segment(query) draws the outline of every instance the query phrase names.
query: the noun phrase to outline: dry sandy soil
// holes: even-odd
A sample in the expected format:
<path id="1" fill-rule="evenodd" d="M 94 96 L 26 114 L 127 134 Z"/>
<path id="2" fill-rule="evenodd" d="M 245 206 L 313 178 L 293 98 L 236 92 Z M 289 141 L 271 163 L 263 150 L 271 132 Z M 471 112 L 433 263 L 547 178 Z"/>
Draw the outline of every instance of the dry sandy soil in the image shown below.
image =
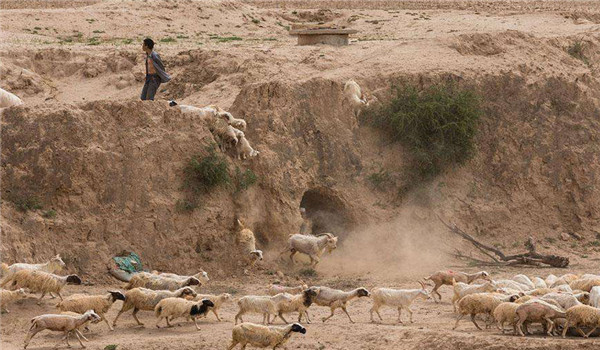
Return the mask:
<path id="1" fill-rule="evenodd" d="M 190 274 L 206 268 L 212 279 L 206 292 L 260 293 L 280 269 L 294 282 L 300 270 L 281 265 L 275 258 L 289 233 L 296 232 L 300 222 L 298 207 L 302 201 L 315 213 L 327 213 L 321 225 L 341 236 L 340 248 L 322 262 L 310 283 L 350 289 L 359 286 L 417 287 L 416 280 L 441 268 L 472 270 L 448 256 L 454 248 L 468 249 L 437 223 L 436 213 L 458 224 L 482 240 L 510 252 L 520 251 L 523 240 L 532 235 L 543 251 L 570 256 L 572 272 L 595 272 L 600 266 L 600 65 L 600 8 L 596 1 L 351 1 L 118 1 L 4 0 L 0 2 L 0 86 L 20 96 L 26 105 L 5 110 L 2 117 L 2 262 L 40 262 L 59 252 L 70 270 L 95 285 L 66 288 L 66 293 L 98 293 L 120 286 L 105 273 L 107 259 L 124 248 L 138 252 L 149 268 Z M 399 199 L 395 188 L 402 187 L 405 153 L 401 146 L 391 145 L 376 131 L 358 124 L 342 97 L 343 82 L 352 77 L 367 91 L 384 100 L 391 84 L 408 82 L 423 86 L 449 79 L 476 88 L 485 99 L 485 114 L 478 135 L 475 159 Z M 294 337 L 286 347 L 313 349 L 549 349 L 597 348 L 597 340 L 501 336 L 496 330 L 478 331 L 467 321 L 452 332 L 453 316 L 447 287 L 442 305 L 421 301 L 415 303 L 415 324 L 396 325 L 394 310 L 384 311 L 384 324 L 369 324 L 369 299 L 354 301 L 349 310 L 357 322 L 351 325 L 341 312 L 327 323 L 310 324 L 306 335 Z M 189 214 L 174 209 L 182 197 L 182 173 L 188 159 L 215 139 L 201 122 L 167 107 L 168 98 L 195 105 L 217 104 L 248 121 L 247 137 L 262 154 L 252 161 L 229 160 L 231 165 L 254 170 L 260 181 L 242 194 L 225 188 L 202 198 L 202 206 Z M 103 324 L 92 326 L 89 347 L 97 350 L 116 343 L 119 349 L 169 349 L 226 348 L 237 306 L 225 305 L 222 324 L 209 315 L 198 332 L 189 323 L 170 329 L 155 329 L 152 314 L 143 313 L 144 328 L 135 327 L 128 314 L 114 333 Z M 359 30 L 348 47 L 297 46 L 287 30 L 297 23 L 333 24 Z M 9 307 L 12 312 L 1 317 L 2 349 L 20 349 L 31 317 L 56 310 L 51 300 L 38 307 L 32 297 Z M 162 86 L 155 102 L 138 102 L 144 71 L 141 39 L 152 37 L 174 80 Z M 247 277 L 234 245 L 233 218 L 242 215 L 256 234 L 267 260 Z M 492 270 L 493 276 L 560 274 L 567 272 L 551 269 Z M 386 189 L 375 189 L 366 178 L 383 168 L 394 174 Z M 40 334 L 32 341 L 31 349 L 50 349 L 59 336 Z M 19 200 L 36 197 L 43 208 L 24 212 L 17 209 Z M 574 57 L 567 52 L 577 41 L 583 45 L 584 58 Z M 315 306 L 310 313 L 317 320 L 329 311 Z M 575 240 L 565 232 L 577 233 L 582 240 Z M 114 319 L 119 303 L 109 314 Z"/>

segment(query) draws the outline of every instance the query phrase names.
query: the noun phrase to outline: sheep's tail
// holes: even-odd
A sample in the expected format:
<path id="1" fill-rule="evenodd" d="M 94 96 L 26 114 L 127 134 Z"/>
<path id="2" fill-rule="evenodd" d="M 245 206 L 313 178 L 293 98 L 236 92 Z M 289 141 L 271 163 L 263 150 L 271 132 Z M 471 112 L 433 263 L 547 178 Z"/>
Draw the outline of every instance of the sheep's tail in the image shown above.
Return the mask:
<path id="1" fill-rule="evenodd" d="M 162 312 L 163 308 L 162 306 L 158 306 L 155 310 L 155 315 L 156 317 L 160 317 L 160 316 Z"/>

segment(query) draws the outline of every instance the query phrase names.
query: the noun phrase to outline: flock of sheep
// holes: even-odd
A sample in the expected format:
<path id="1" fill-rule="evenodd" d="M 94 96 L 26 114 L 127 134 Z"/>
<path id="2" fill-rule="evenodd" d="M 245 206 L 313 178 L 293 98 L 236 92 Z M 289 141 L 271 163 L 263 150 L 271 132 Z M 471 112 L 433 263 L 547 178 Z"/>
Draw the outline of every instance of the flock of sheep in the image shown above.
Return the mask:
<path id="1" fill-rule="evenodd" d="M 230 349 L 240 344 L 243 350 L 247 345 L 276 348 L 286 342 L 293 333 L 306 333 L 306 329 L 299 323 L 305 318 L 306 323 L 310 323 L 309 308 L 314 305 L 330 308 L 330 315 L 321 319 L 325 322 L 333 317 L 336 310 L 341 309 L 354 324 L 347 307 L 351 300 L 362 297 L 371 297 L 370 321 L 375 323 L 374 314 L 383 320 L 379 311 L 384 305 L 398 310 L 398 323 L 402 323 L 402 310 L 409 313 L 409 322 L 413 322 L 412 304 L 416 299 L 442 301 L 438 289 L 444 285 L 452 286 L 454 292 L 451 302 L 457 315 L 454 330 L 467 314 L 475 326 L 482 330 L 475 317 L 483 315 L 487 329 L 494 323 L 504 334 L 506 325 L 512 326 L 514 334 L 531 334 L 530 325 L 540 323 L 546 335 L 560 334 L 565 337 L 569 329 L 575 330 L 584 337 L 589 337 L 600 325 L 600 275 L 586 274 L 582 275 L 568 274 L 558 277 L 551 274 L 545 278 L 516 275 L 509 279 L 492 279 L 486 271 L 471 274 L 453 271 L 439 271 L 419 282 L 421 288 L 411 289 L 375 288 L 370 291 L 362 287 L 344 291 L 322 286 L 309 286 L 305 284 L 293 287 L 276 284 L 269 286 L 263 295 L 246 295 L 236 300 L 239 310 L 235 316 Z M 60 292 L 66 284 L 82 284 L 81 279 L 76 275 L 59 276 L 55 274 L 66 266 L 58 254 L 44 264 L 17 263 L 12 265 L 2 264 L 2 273 L 0 305 L 4 313 L 9 311 L 5 308 L 12 301 L 26 297 L 27 293 L 41 293 L 40 300 L 47 294 L 61 298 L 57 305 L 59 313 L 41 315 L 33 318 L 24 345 L 26 349 L 34 335 L 43 330 L 63 331 L 63 339 L 69 346 L 69 336 L 74 335 L 84 348 L 82 330 L 87 330 L 87 324 L 104 321 L 109 329 L 113 330 L 122 314 L 130 311 L 138 326 L 143 324 L 136 315 L 141 311 L 154 312 L 157 328 L 164 320 L 169 328 L 173 320 L 179 318 L 194 322 L 197 330 L 201 329 L 196 320 L 212 312 L 220 322 L 219 311 L 223 304 L 234 301 L 229 293 L 214 295 L 197 293 L 209 280 L 208 274 L 202 271 L 192 276 L 184 276 L 171 273 L 141 272 L 134 275 L 122 291 L 114 290 L 102 295 L 74 294 L 64 298 Z M 319 256 L 323 251 L 336 249 L 331 234 L 318 237 L 298 235 L 291 235 L 289 247 L 292 261 L 295 253 L 313 253 Z M 105 317 L 115 301 L 122 301 L 121 309 L 111 324 Z M 262 324 L 246 323 L 242 318 L 247 314 L 262 314 Z M 289 323 L 285 315 L 298 313 L 297 323 Z M 307 241 L 298 236 L 323 242 L 307 248 Z M 285 326 L 271 326 L 278 318 L 284 322 Z M 429 292 L 427 285 L 433 283 L 433 288 Z M 475 284 L 476 280 L 483 280 L 482 284 Z"/>

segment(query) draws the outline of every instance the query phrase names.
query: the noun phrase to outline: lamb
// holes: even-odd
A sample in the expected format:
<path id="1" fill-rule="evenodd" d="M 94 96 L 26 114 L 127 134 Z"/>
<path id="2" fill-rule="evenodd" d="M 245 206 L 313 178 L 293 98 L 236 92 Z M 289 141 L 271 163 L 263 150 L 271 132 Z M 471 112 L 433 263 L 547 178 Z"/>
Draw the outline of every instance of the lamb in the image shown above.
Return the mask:
<path id="1" fill-rule="evenodd" d="M 201 285 L 200 280 L 195 277 L 188 277 L 184 279 L 177 279 L 159 276 L 149 273 L 141 272 L 134 275 L 124 289 L 131 289 L 141 287 L 154 290 L 169 290 L 173 291 L 188 286 L 197 285 Z"/>
<path id="2" fill-rule="evenodd" d="M 241 134 L 238 139 L 238 141 L 236 145 L 237 157 L 238 159 L 242 160 L 246 160 L 247 158 L 251 158 L 259 155 L 260 152 L 251 147 L 250 143 L 249 143 L 244 134 Z"/>
<path id="3" fill-rule="evenodd" d="M 503 335 L 505 332 L 504 324 L 507 323 L 513 326 L 513 331 L 515 335 L 517 334 L 516 325 L 516 309 L 522 304 L 515 302 L 503 302 L 497 306 L 493 312 L 493 316 L 497 323 L 497 327 L 502 331 Z"/>
<path id="4" fill-rule="evenodd" d="M 156 324 L 156 328 L 160 328 L 159 325 L 162 319 L 165 318 L 168 327 L 172 327 L 169 320 L 169 316 L 172 320 L 178 317 L 190 317 L 194 319 L 195 326 L 197 330 L 200 330 L 197 321 L 197 317 L 206 315 L 210 308 L 214 306 L 213 302 L 207 299 L 203 299 L 199 302 L 195 301 L 189 301 L 185 299 L 174 297 L 169 298 L 165 298 L 158 303 L 155 308 L 155 315 L 158 319 Z"/>
<path id="5" fill-rule="evenodd" d="M 551 336 L 554 325 L 553 319 L 558 318 L 564 318 L 566 315 L 564 311 L 557 307 L 541 300 L 537 300 L 525 303 L 519 306 L 516 310 L 517 320 L 516 329 L 521 336 L 524 336 L 523 329 L 523 324 L 526 322 L 545 322 L 549 325 L 547 329 L 547 334 Z"/>
<path id="6" fill-rule="evenodd" d="M 202 283 L 200 284 L 205 284 L 210 281 L 210 280 L 207 273 L 203 270 L 201 270 L 201 271 L 194 275 L 190 276 L 180 275 L 172 273 L 162 273 L 154 272 L 153 270 L 153 274 L 155 274 L 161 277 L 179 280 L 180 281 L 186 280 L 192 277 L 196 278 L 197 279 Z"/>
<path id="7" fill-rule="evenodd" d="M 306 334 L 306 330 L 301 324 L 297 323 L 279 327 L 275 326 L 266 326 L 249 323 L 242 323 L 242 324 L 234 326 L 232 333 L 232 342 L 228 349 L 228 350 L 232 350 L 237 344 L 241 344 L 241 349 L 245 349 L 248 343 L 253 346 L 262 348 L 271 347 L 274 349 L 285 344 L 289 339 L 293 333 L 297 332 L 302 334 Z"/>
<path id="8" fill-rule="evenodd" d="M 278 315 L 276 304 L 276 296 L 263 296 L 249 295 L 241 298 L 237 302 L 239 310 L 235 317 L 235 324 L 237 324 L 238 319 L 243 322 L 242 316 L 247 313 L 257 313 L 263 315 L 263 324 L 267 324 L 270 323 L 270 315 Z"/>
<path id="9" fill-rule="evenodd" d="M 205 299 L 209 300 L 214 304 L 211 310 L 216 317 L 219 322 L 221 321 L 220 316 L 219 318 L 218 312 L 220 308 L 223 304 L 228 302 L 232 300 L 232 298 L 231 294 L 227 293 L 223 293 L 219 295 L 209 295 L 211 294 L 197 295 L 194 299 L 195 301 L 199 301 Z"/>
<path id="10" fill-rule="evenodd" d="M 555 292 L 556 290 L 549 288 L 538 288 L 536 289 L 524 292 L 525 295 L 538 296 L 542 296 L 551 293 Z"/>
<path id="11" fill-rule="evenodd" d="M 21 99 L 15 95 L 5 90 L 0 88 L 0 109 L 2 108 L 6 108 L 14 106 L 22 105 L 23 103 Z"/>
<path id="12" fill-rule="evenodd" d="M 432 298 L 422 282 L 418 281 L 421 285 L 421 289 L 402 289 L 380 288 L 375 288 L 372 292 L 373 305 L 370 311 L 370 316 L 371 322 L 375 322 L 373 316 L 373 312 L 377 313 L 380 320 L 383 321 L 383 320 L 379 312 L 381 306 L 385 305 L 397 308 L 398 312 L 398 323 L 402 323 L 401 314 L 402 309 L 406 309 L 410 316 L 410 323 L 413 323 L 413 313 L 409 306 L 418 298 L 424 299 L 424 300 Z"/>
<path id="13" fill-rule="evenodd" d="M 551 287 L 558 279 L 558 277 L 552 274 L 549 274 L 544 281 L 548 287 Z"/>
<path id="14" fill-rule="evenodd" d="M 545 295 L 540 298 L 542 300 L 554 300 L 558 302 L 565 310 L 571 307 L 582 304 L 578 299 L 578 297 L 585 301 L 586 299 L 589 300 L 589 293 L 583 292 L 587 294 L 577 294 L 577 296 L 572 294 L 560 293 L 550 293 Z"/>
<path id="15" fill-rule="evenodd" d="M 594 287 L 596 286 L 600 286 L 600 278 L 588 278 L 586 279 L 581 279 L 575 280 L 569 283 L 569 286 L 574 290 L 579 290 L 583 291 L 588 292 Z"/>
<path id="16" fill-rule="evenodd" d="M 239 140 L 233 127 L 226 122 L 225 117 L 217 117 L 219 118 L 209 120 L 209 124 L 208 127 L 209 129 L 217 139 L 220 147 L 221 151 L 225 151 L 228 145 L 236 146 L 238 144 Z"/>
<path id="17" fill-rule="evenodd" d="M 299 252 L 308 255 L 311 261 L 311 265 L 314 267 L 319 263 L 321 255 L 327 250 L 330 253 L 337 248 L 337 242 L 338 238 L 329 233 L 323 233 L 316 236 L 311 236 L 299 234 L 294 234 L 289 236 L 288 244 L 288 248 L 280 254 L 280 255 L 288 251 L 290 252 L 290 259 L 295 265 L 294 255 Z"/>
<path id="18" fill-rule="evenodd" d="M 521 284 L 522 285 L 526 286 L 528 290 L 531 290 L 536 288 L 535 284 L 532 282 L 530 278 L 522 274 L 519 274 L 512 277 L 512 280 Z"/>
<path id="19" fill-rule="evenodd" d="M 476 323 L 475 318 L 476 314 L 485 314 L 491 317 L 496 307 L 503 302 L 513 302 L 519 297 L 516 295 L 508 296 L 497 293 L 477 293 L 473 294 L 467 295 L 459 301 L 458 306 L 459 306 L 458 310 L 459 314 L 453 329 L 456 329 L 460 320 L 466 315 L 470 315 L 471 320 L 477 329 L 481 330 L 480 326 Z"/>
<path id="20" fill-rule="evenodd" d="M 594 307 L 586 305 L 578 305 L 570 308 L 566 311 L 566 322 L 563 328 L 562 337 L 565 338 L 569 327 L 575 327 L 580 334 L 585 338 L 588 338 L 600 325 L 600 310 Z M 580 327 L 582 326 L 591 327 L 593 328 L 587 333 L 584 333 Z"/>
<path id="21" fill-rule="evenodd" d="M 505 279 L 502 279 L 498 280 L 494 280 L 495 285 L 500 288 L 507 288 L 515 290 L 524 291 L 526 291 L 532 289 L 534 289 L 513 280 Z"/>
<path id="22" fill-rule="evenodd" d="M 173 107 L 177 106 L 183 114 L 194 114 L 198 115 L 201 119 L 206 120 L 210 118 L 222 118 L 228 120 L 231 115 L 230 113 L 225 111 L 221 108 L 217 106 L 213 105 L 209 105 L 204 107 L 198 107 L 190 105 L 182 105 L 173 100 L 169 101 L 169 106 Z"/>
<path id="23" fill-rule="evenodd" d="M 269 286 L 267 290 L 267 294 L 271 295 L 271 296 L 282 293 L 297 294 L 298 294 L 309 287 L 305 284 L 299 285 L 301 286 L 293 287 L 284 286 L 277 284 L 273 284 Z"/>
<path id="24" fill-rule="evenodd" d="M 535 288 L 547 288 L 548 286 L 545 281 L 545 280 L 539 277 L 533 277 L 532 279 L 533 285 L 534 283 Z"/>
<path id="25" fill-rule="evenodd" d="M 138 325 L 143 325 L 136 316 L 137 312 L 141 310 L 149 311 L 153 311 L 158 303 L 163 299 L 171 297 L 184 298 L 188 296 L 196 297 L 197 293 L 190 287 L 184 287 L 174 291 L 165 290 L 157 291 L 144 288 L 135 288 L 125 292 L 125 300 L 121 309 L 113 321 L 113 327 L 116 327 L 117 321 L 121 314 L 133 308 L 133 314 L 132 314 Z"/>
<path id="26" fill-rule="evenodd" d="M 567 285 L 576 280 L 580 277 L 579 276 L 574 274 L 566 274 L 556 279 L 556 280 L 553 284 L 549 285 L 552 289 L 553 288 L 563 285 Z"/>
<path id="27" fill-rule="evenodd" d="M 61 271 L 65 266 L 65 264 L 61 258 L 59 254 L 58 254 L 45 263 L 40 264 L 18 263 L 9 266 L 5 264 L 2 264 L 3 279 L 0 283 L 0 287 L 4 287 L 12 278 L 15 273 L 22 270 L 37 270 L 55 274 Z"/>
<path id="28" fill-rule="evenodd" d="M 476 293 L 495 292 L 497 291 L 497 289 L 493 282 L 487 282 L 483 284 L 474 285 L 470 285 L 465 283 L 453 281 L 454 294 L 452 300 L 453 307 L 455 313 L 457 310 L 456 306 L 460 299 L 467 295 Z"/>
<path id="29" fill-rule="evenodd" d="M 234 118 L 229 112 L 224 112 L 226 113 L 225 115 L 227 119 L 229 125 L 234 127 L 238 129 L 245 130 L 247 126 L 247 122 L 243 119 Z"/>
<path id="30" fill-rule="evenodd" d="M 12 282 L 11 286 L 14 288 L 26 288 L 33 292 L 42 292 L 40 299 L 39 297 L 38 305 L 40 304 L 43 297 L 48 293 L 56 293 L 62 301 L 63 299 L 60 292 L 67 283 L 72 284 L 81 284 L 81 279 L 76 275 L 60 276 L 42 271 L 38 270 L 20 270 L 13 275 L 10 281 Z"/>
<path id="31" fill-rule="evenodd" d="M 261 250 L 256 249 L 256 242 L 255 237 L 253 231 L 245 227 L 244 223 L 240 219 L 236 219 L 237 229 L 236 243 L 241 246 L 244 252 L 248 254 L 250 268 L 254 266 L 258 261 L 263 260 L 263 254 Z"/>
<path id="32" fill-rule="evenodd" d="M 351 300 L 362 297 L 369 297 L 370 295 L 369 291 L 362 287 L 346 292 L 326 287 L 319 287 L 319 293 L 313 301 L 316 305 L 330 307 L 331 313 L 328 317 L 324 317 L 321 321 L 325 322 L 333 316 L 336 309 L 341 308 L 347 316 L 352 324 L 354 323 L 347 311 L 347 303 Z"/>
<path id="33" fill-rule="evenodd" d="M 108 294 L 102 295 L 72 295 L 57 304 L 57 308 L 64 312 L 68 311 L 82 314 L 87 310 L 94 310 L 108 326 L 111 331 L 114 330 L 106 318 L 105 315 L 116 300 L 120 300 L 125 301 L 125 296 L 119 291 L 108 291 Z"/>
<path id="34" fill-rule="evenodd" d="M 600 308 L 600 286 L 596 286 L 591 289 L 589 297 L 589 305 L 598 308 Z"/>
<path id="35" fill-rule="evenodd" d="M 431 292 L 432 295 L 437 295 L 439 299 L 435 301 L 437 302 L 441 301 L 441 296 L 437 290 L 443 285 L 452 285 L 453 281 L 470 284 L 478 279 L 491 280 L 489 273 L 485 271 L 481 271 L 473 274 L 462 272 L 448 270 L 446 271 L 438 271 L 429 276 L 424 280 L 430 280 L 434 283 L 434 287 Z"/>
<path id="36" fill-rule="evenodd" d="M 564 285 L 559 285 L 553 288 L 556 292 L 571 293 L 573 292 L 572 288 L 567 284 L 562 284 Z"/>
<path id="37" fill-rule="evenodd" d="M 80 335 L 82 336 L 78 328 L 90 321 L 94 323 L 99 322 L 101 318 L 93 310 L 89 310 L 80 316 L 75 316 L 51 314 L 47 314 L 35 317 L 31 321 L 32 324 L 26 337 L 24 344 L 24 349 L 26 349 L 32 338 L 34 336 L 41 331 L 47 329 L 53 331 L 60 331 L 64 332 L 63 340 L 65 340 L 69 348 L 68 336 L 73 332 L 76 336 L 82 348 L 86 347 L 81 341 Z"/>
<path id="38" fill-rule="evenodd" d="M 298 322 L 301 322 L 303 315 L 306 315 L 307 323 L 311 323 L 307 310 L 312 304 L 314 299 L 320 293 L 320 289 L 316 287 L 312 287 L 304 290 L 300 294 L 296 295 L 285 293 L 277 294 L 278 298 L 273 298 L 276 302 L 276 308 L 278 316 L 286 323 L 288 323 L 283 316 L 284 313 L 298 312 Z"/>
<path id="39" fill-rule="evenodd" d="M 0 290 L 0 311 L 8 313 L 10 312 L 6 309 L 6 305 L 16 300 L 26 298 L 26 294 L 24 289 L 20 287 L 20 289 L 14 291 L 4 290 Z"/>

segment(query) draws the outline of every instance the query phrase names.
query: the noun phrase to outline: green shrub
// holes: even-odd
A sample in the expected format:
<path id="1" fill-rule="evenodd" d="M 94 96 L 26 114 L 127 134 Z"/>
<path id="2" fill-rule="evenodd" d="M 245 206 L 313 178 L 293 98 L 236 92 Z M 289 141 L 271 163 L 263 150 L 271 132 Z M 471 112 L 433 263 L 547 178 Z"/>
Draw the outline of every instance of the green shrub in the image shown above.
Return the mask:
<path id="1" fill-rule="evenodd" d="M 375 107 L 367 109 L 363 115 L 363 121 L 388 133 L 392 140 L 403 143 L 410 151 L 412 156 L 411 176 L 415 176 L 421 180 L 431 179 L 453 165 L 458 165 L 462 164 L 473 156 L 475 149 L 474 138 L 476 134 L 479 119 L 482 113 L 479 96 L 473 91 L 469 89 L 462 89 L 451 83 L 432 86 L 423 90 L 419 90 L 413 86 L 393 87 L 394 95 L 389 103 L 385 103 Z"/>
<path id="2" fill-rule="evenodd" d="M 317 271 L 312 268 L 306 268 L 301 270 L 300 269 L 299 273 L 301 276 L 308 277 L 313 277 L 317 276 Z"/>
<path id="3" fill-rule="evenodd" d="M 49 219 L 55 218 L 57 216 L 57 212 L 55 210 L 51 209 L 52 210 L 45 211 L 42 215 L 42 217 Z"/>
<path id="4" fill-rule="evenodd" d="M 172 42 L 176 42 L 176 39 L 171 37 L 167 37 L 160 39 L 160 42 L 167 43 Z"/>
<path id="5" fill-rule="evenodd" d="M 236 41 L 240 41 L 244 40 L 240 37 L 236 36 L 221 37 L 219 36 L 210 36 L 211 41 L 212 40 L 216 40 L 216 41 L 221 43 L 224 42 Z"/>
<path id="6" fill-rule="evenodd" d="M 230 177 L 227 163 L 224 157 L 218 155 L 212 147 L 208 149 L 208 155 L 204 156 L 195 156 L 190 160 L 185 169 L 186 179 L 185 185 L 195 191 L 200 191 L 207 192 L 216 187 L 230 183 Z"/>
<path id="7" fill-rule="evenodd" d="M 392 178 L 390 174 L 387 170 L 381 169 L 379 171 L 371 174 L 367 177 L 367 180 L 377 189 L 381 190 L 385 189 L 386 184 L 389 184 L 392 180 Z"/>
<path id="8" fill-rule="evenodd" d="M 577 40 L 565 50 L 569 53 L 568 54 L 575 58 L 580 60 L 586 64 L 587 65 L 589 65 L 589 60 L 585 54 L 585 46 L 582 40 Z"/>
<path id="9" fill-rule="evenodd" d="M 247 168 L 243 173 L 239 167 L 236 167 L 235 178 L 235 191 L 237 192 L 247 190 L 251 186 L 255 184 L 257 180 L 257 175 L 251 170 Z"/>
<path id="10" fill-rule="evenodd" d="M 32 197 L 28 196 L 24 197 L 20 197 L 14 196 L 16 197 L 10 197 L 9 200 L 14 203 L 18 210 L 22 212 L 26 212 L 30 210 L 37 210 L 42 209 L 42 205 L 37 197 Z"/>
<path id="11" fill-rule="evenodd" d="M 117 349 L 117 345 L 113 344 L 109 345 L 108 345 L 104 347 L 104 350 L 115 350 Z"/>

